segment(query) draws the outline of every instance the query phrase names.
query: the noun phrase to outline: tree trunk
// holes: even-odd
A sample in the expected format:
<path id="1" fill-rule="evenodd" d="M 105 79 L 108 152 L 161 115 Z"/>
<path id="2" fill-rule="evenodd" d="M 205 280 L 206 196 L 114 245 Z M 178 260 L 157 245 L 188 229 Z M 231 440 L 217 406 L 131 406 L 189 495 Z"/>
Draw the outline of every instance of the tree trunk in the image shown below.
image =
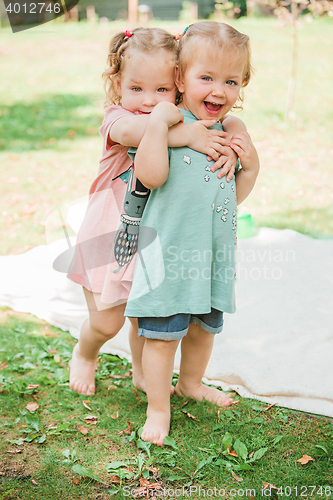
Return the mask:
<path id="1" fill-rule="evenodd" d="M 138 21 L 138 8 L 139 0 L 128 0 L 128 20 L 129 24 L 136 24 Z"/>
<path id="2" fill-rule="evenodd" d="M 292 0 L 291 4 L 292 16 L 293 43 L 292 56 L 292 60 L 291 73 L 289 81 L 288 95 L 287 99 L 287 103 L 285 115 L 285 121 L 289 120 L 290 115 L 294 102 L 295 91 L 297 71 L 298 47 L 298 30 L 297 26 L 298 16 L 298 6 L 296 0 Z"/>

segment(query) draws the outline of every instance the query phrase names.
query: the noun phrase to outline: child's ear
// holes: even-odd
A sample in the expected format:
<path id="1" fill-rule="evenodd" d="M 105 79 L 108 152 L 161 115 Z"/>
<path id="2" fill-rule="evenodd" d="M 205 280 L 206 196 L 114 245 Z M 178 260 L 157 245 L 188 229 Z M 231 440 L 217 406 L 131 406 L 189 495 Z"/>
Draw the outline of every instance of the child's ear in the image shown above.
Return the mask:
<path id="1" fill-rule="evenodd" d="M 183 93 L 184 91 L 184 84 L 182 79 L 180 75 L 180 71 L 179 66 L 176 66 L 175 71 L 175 82 L 177 87 L 179 91 L 179 92 Z"/>
<path id="2" fill-rule="evenodd" d="M 117 74 L 114 79 L 115 81 L 116 87 L 116 91 L 119 97 L 123 96 L 122 95 L 121 83 L 121 79 Z"/>

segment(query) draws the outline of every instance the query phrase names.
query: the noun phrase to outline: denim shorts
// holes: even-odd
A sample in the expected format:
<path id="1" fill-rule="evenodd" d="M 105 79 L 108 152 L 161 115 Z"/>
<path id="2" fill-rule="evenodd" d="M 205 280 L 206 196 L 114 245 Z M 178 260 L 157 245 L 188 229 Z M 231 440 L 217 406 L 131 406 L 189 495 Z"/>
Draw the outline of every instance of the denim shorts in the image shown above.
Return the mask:
<path id="1" fill-rule="evenodd" d="M 148 338 L 170 341 L 182 339 L 187 333 L 190 323 L 194 323 L 200 325 L 206 332 L 213 334 L 217 334 L 221 332 L 223 328 L 223 312 L 217 310 L 212 308 L 210 313 L 202 314 L 188 314 L 181 313 L 166 317 L 139 317 L 138 320 L 139 330 L 138 335 Z"/>

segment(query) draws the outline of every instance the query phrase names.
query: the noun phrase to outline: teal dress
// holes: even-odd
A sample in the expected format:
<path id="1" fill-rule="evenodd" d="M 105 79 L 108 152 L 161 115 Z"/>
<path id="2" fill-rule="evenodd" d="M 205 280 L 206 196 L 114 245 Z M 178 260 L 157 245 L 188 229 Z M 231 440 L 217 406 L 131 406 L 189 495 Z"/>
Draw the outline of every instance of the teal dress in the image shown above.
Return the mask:
<path id="1" fill-rule="evenodd" d="M 225 177 L 218 179 L 217 173 L 210 170 L 214 162 L 208 162 L 205 155 L 183 146 L 182 148 L 169 148 L 169 174 L 167 180 L 160 188 L 152 190 L 143 214 L 140 227 L 138 254 L 135 266 L 133 282 L 125 313 L 128 317 L 165 317 L 180 313 L 202 314 L 211 312 L 211 308 L 230 313 L 235 312 L 235 255 L 236 245 L 237 211 L 235 175 L 228 184 Z M 197 119 L 187 110 L 180 109 L 184 116 L 184 123 L 191 123 Z M 222 129 L 221 124 L 217 123 L 212 127 Z"/>

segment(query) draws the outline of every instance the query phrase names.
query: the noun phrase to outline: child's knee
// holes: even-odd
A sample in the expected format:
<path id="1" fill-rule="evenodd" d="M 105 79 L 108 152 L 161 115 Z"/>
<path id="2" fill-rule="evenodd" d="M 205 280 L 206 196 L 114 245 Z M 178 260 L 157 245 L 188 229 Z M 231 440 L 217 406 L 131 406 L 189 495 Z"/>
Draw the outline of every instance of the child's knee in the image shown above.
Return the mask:
<path id="1" fill-rule="evenodd" d="M 120 330 L 124 326 L 125 318 L 122 313 L 119 313 L 107 315 L 103 314 L 103 318 L 90 318 L 90 326 L 100 337 L 104 337 L 105 341 L 109 340 L 115 336 Z"/>
<path id="2" fill-rule="evenodd" d="M 166 355 L 173 354 L 176 350 L 178 346 L 179 342 L 179 340 L 171 340 L 171 341 L 155 339 L 147 338 L 145 340 L 145 344 L 146 344 L 148 348 L 153 349 L 156 351 L 160 351 L 161 353 L 165 353 Z"/>
<path id="3" fill-rule="evenodd" d="M 212 334 L 208 332 L 198 324 L 191 323 L 188 330 L 187 337 L 187 338 L 193 342 L 203 342 L 207 341 L 209 342 L 214 338 L 213 334 Z"/>

